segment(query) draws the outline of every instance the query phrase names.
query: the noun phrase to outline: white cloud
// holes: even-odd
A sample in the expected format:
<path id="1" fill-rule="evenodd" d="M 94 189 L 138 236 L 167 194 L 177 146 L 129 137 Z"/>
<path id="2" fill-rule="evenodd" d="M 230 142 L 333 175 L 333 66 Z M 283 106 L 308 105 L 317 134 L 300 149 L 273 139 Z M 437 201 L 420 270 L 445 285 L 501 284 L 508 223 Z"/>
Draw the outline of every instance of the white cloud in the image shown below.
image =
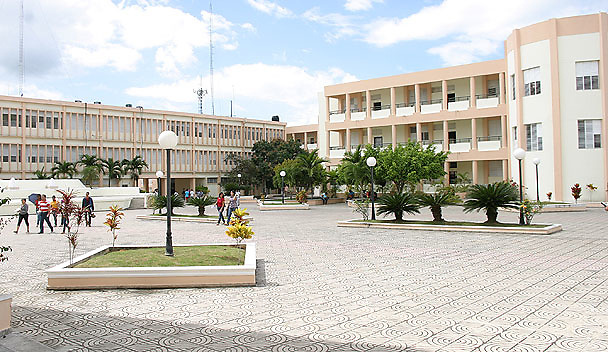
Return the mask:
<path id="1" fill-rule="evenodd" d="M 603 8 L 600 1 L 590 1 L 583 4 L 570 0 L 543 0 L 531 1 L 525 0 L 495 1 L 481 0 L 445 0 L 439 4 L 425 7 L 415 13 L 404 18 L 380 18 L 366 25 L 363 40 L 376 46 L 383 47 L 405 41 L 420 40 L 434 40 L 450 38 L 452 42 L 429 49 L 429 52 L 441 56 L 446 64 L 467 63 L 498 51 L 503 41 L 513 29 L 518 28 L 554 17 L 562 17 L 597 11 Z"/>
<path id="2" fill-rule="evenodd" d="M 251 6 L 259 11 L 263 12 L 267 14 L 276 16 L 277 17 L 289 17 L 293 16 L 293 12 L 288 9 L 279 5 L 276 3 L 269 0 L 247 0 L 250 6 Z"/>
<path id="3" fill-rule="evenodd" d="M 356 35 L 358 33 L 358 29 L 355 23 L 357 18 L 336 13 L 321 14 L 319 7 L 314 7 L 303 13 L 302 16 L 305 20 L 325 25 L 333 28 L 333 31 L 325 33 L 325 38 L 328 42 L 332 42 L 343 37 Z"/>
<path id="4" fill-rule="evenodd" d="M 256 28 L 250 23 L 243 23 L 245 24 L 241 24 L 241 28 L 242 28 L 250 32 L 255 32 L 256 30 Z"/>
<path id="5" fill-rule="evenodd" d="M 345 9 L 349 11 L 362 11 L 371 9 L 373 7 L 373 3 L 381 3 L 384 1 L 382 0 L 346 0 L 346 1 L 344 5 Z"/>
<path id="6" fill-rule="evenodd" d="M 229 66 L 217 71 L 214 76 L 215 88 L 214 92 L 216 100 L 231 99 L 234 87 L 241 111 L 260 113 L 260 107 L 283 109 L 286 113 L 281 119 L 292 123 L 313 123 L 317 121 L 318 110 L 317 93 L 327 85 L 356 80 L 356 77 L 336 68 L 325 71 L 312 72 L 302 67 L 283 65 L 271 65 L 260 63 L 254 64 L 240 64 Z M 125 90 L 126 94 L 136 97 L 155 100 L 157 104 L 176 104 L 191 103 L 193 99 L 192 89 L 200 84 L 198 78 L 190 78 L 167 83 L 141 87 L 132 87 Z M 204 82 L 208 82 L 208 77 L 203 77 Z"/>

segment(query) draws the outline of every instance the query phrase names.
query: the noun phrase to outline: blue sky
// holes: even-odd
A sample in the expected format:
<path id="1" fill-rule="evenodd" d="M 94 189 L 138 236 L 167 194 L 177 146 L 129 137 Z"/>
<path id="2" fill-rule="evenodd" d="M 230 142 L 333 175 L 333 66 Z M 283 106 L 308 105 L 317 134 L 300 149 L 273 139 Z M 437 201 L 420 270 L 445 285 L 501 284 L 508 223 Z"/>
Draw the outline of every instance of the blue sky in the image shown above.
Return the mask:
<path id="1" fill-rule="evenodd" d="M 317 94 L 325 85 L 499 58 L 503 57 L 503 41 L 512 29 L 551 18 L 607 11 L 606 1 L 536 0 L 486 1 L 478 0 L 350 0 L 316 1 L 232 0 L 213 1 L 213 18 L 209 12 L 209 1 L 183 0 L 24 0 L 25 16 L 25 97 L 93 101 L 114 105 L 130 103 L 150 108 L 197 112 L 197 101 L 193 90 L 201 83 L 209 91 L 209 23 L 211 18 L 214 26 L 214 90 L 215 114 L 230 115 L 230 100 L 234 97 L 234 115 L 268 120 L 273 114 L 293 125 L 317 122 Z M 18 95 L 18 35 L 19 0 L 0 0 L 0 90 L 0 94 Z M 204 112 L 211 113 L 210 95 L 205 97 Z"/>

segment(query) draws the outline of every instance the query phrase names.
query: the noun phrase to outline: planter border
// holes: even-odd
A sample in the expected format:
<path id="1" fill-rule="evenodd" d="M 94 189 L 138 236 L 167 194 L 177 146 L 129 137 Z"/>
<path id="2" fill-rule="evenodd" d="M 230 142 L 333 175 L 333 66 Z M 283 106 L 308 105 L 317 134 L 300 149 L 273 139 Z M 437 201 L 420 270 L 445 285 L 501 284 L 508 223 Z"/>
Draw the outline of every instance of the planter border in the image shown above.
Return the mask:
<path id="1" fill-rule="evenodd" d="M 299 204 L 261 204 L 260 202 L 259 206 L 259 210 L 262 211 L 283 210 L 309 210 L 310 208 L 308 204 L 307 203 Z"/>
<path id="2" fill-rule="evenodd" d="M 171 218 L 172 221 L 190 222 L 207 223 L 217 223 L 218 219 L 217 217 L 205 217 L 207 218 L 189 217 L 172 215 Z M 166 216 L 150 215 L 137 215 L 135 219 L 142 220 L 161 220 L 166 222 Z M 253 218 L 249 217 L 245 217 L 246 220 L 253 221 Z"/>
<path id="3" fill-rule="evenodd" d="M 374 228 L 410 230 L 452 231 L 463 232 L 506 233 L 534 234 L 541 235 L 548 235 L 562 230 L 561 224 L 536 224 L 539 225 L 546 225 L 543 227 L 517 227 L 495 226 L 477 226 L 455 225 L 425 224 L 391 223 L 376 223 L 350 220 L 338 222 L 338 227 Z"/>
<path id="4" fill-rule="evenodd" d="M 57 290 L 99 289 L 120 288 L 165 288 L 198 287 L 255 286 L 256 258 L 256 248 L 255 243 L 242 243 L 246 249 L 244 265 L 208 266 L 145 267 L 78 268 L 71 268 L 68 261 L 46 270 L 48 280 L 46 289 Z M 111 246 L 107 245 L 98 248 L 75 258 L 73 262 L 76 264 L 96 255 L 109 251 Z M 227 245 L 232 246 L 236 243 L 208 243 L 204 244 L 188 244 L 174 245 L 174 247 L 218 245 Z M 116 248 L 144 248 L 163 247 L 157 245 L 124 245 Z"/>
<path id="5" fill-rule="evenodd" d="M 12 295 L 3 294 L 5 295 L 0 295 L 0 338 L 4 337 L 10 333 L 11 327 L 11 315 Z"/>

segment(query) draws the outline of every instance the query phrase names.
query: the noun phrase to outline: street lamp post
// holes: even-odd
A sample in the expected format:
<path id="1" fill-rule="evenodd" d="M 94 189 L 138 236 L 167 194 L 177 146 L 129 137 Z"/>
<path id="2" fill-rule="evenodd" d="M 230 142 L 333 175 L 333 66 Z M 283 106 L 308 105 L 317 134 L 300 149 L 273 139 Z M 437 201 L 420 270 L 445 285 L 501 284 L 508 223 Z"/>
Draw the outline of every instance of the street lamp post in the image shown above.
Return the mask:
<path id="1" fill-rule="evenodd" d="M 167 174 L 166 177 L 167 197 L 166 195 L 167 203 L 166 207 L 167 209 L 167 217 L 166 221 L 167 225 L 166 240 L 166 249 L 165 256 L 173 256 L 173 250 L 171 228 L 171 176 L 170 172 L 171 168 L 171 151 L 176 147 L 178 140 L 177 135 L 173 131 L 167 130 L 161 133 L 158 138 L 158 141 L 161 147 L 166 150 L 166 163 L 167 161 L 166 170 Z"/>
<path id="2" fill-rule="evenodd" d="M 538 171 L 538 167 L 540 163 L 541 162 L 539 158 L 534 158 L 533 161 L 534 164 L 536 169 L 536 184 L 537 202 L 541 201 L 540 200 L 539 193 L 539 182 Z"/>
<path id="3" fill-rule="evenodd" d="M 522 148 L 518 148 L 513 151 L 513 156 L 518 160 L 519 164 L 519 184 L 520 198 L 520 202 L 523 202 L 523 189 L 522 164 L 522 160 L 523 160 L 525 156 L 525 152 Z M 520 205 L 520 213 L 519 222 L 520 226 L 525 224 L 524 220 L 524 216 L 523 209 Z"/>
<path id="4" fill-rule="evenodd" d="M 158 170 L 155 174 L 157 178 L 157 186 L 158 194 L 160 197 L 161 193 L 161 179 L 163 176 L 163 172 L 160 170 Z"/>
<path id="5" fill-rule="evenodd" d="M 376 158 L 372 156 L 373 157 L 368 157 L 366 161 L 367 165 L 370 167 L 371 173 L 371 191 L 370 196 L 372 204 L 371 215 L 372 220 L 376 220 L 375 213 L 375 206 L 374 185 L 374 166 L 375 168 L 377 162 Z"/>
<path id="6" fill-rule="evenodd" d="M 285 193 L 284 182 L 284 178 L 286 174 L 287 173 L 283 170 L 279 172 L 281 173 L 280 174 L 282 182 L 282 188 L 281 186 L 282 194 L 282 204 L 286 203 L 285 202 Z"/>

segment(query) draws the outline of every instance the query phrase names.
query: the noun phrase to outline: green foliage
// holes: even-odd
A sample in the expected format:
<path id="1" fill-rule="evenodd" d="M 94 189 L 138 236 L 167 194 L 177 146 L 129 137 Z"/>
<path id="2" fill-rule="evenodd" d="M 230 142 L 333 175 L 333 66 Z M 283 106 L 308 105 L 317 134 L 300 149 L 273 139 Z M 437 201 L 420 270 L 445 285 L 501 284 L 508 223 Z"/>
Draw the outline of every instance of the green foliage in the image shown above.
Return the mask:
<path id="1" fill-rule="evenodd" d="M 111 186 L 111 182 L 114 178 L 118 182 L 124 175 L 123 164 L 119 161 L 112 158 L 108 158 L 107 160 L 102 159 L 101 164 L 103 173 L 108 175 L 108 186 Z"/>
<path id="2" fill-rule="evenodd" d="M 421 192 L 416 195 L 417 202 L 420 206 L 425 207 L 429 207 L 433 216 L 433 221 L 438 222 L 442 222 L 446 221 L 442 217 L 442 207 L 450 205 L 455 205 L 460 204 L 460 198 L 456 196 L 454 190 L 450 188 L 443 188 L 434 193 L 427 193 Z"/>
<path id="3" fill-rule="evenodd" d="M 81 175 L 82 180 L 86 183 L 91 184 L 94 179 L 98 178 L 102 170 L 101 161 L 99 158 L 93 155 L 83 154 L 80 159 L 77 163 L 77 166 L 82 166 Z"/>
<path id="4" fill-rule="evenodd" d="M 403 221 L 403 213 L 414 214 L 419 213 L 419 206 L 416 202 L 416 197 L 411 193 L 395 193 L 393 194 L 388 194 L 381 197 L 378 200 L 379 205 L 378 210 L 378 214 L 394 214 L 396 221 Z"/>
<path id="5" fill-rule="evenodd" d="M 98 167 L 94 166 L 86 166 L 82 169 L 81 173 L 81 177 L 83 181 L 87 184 L 91 184 L 93 180 L 97 179 L 98 178 L 100 173 L 100 169 Z"/>
<path id="6" fill-rule="evenodd" d="M 195 206 L 198 208 L 198 215 L 200 216 L 204 216 L 205 214 L 205 207 L 211 205 L 215 204 L 215 200 L 210 197 L 206 195 L 205 195 L 201 197 L 193 197 L 189 198 L 187 204 Z"/>
<path id="7" fill-rule="evenodd" d="M 209 193 L 209 188 L 205 186 L 196 186 L 194 191 L 201 192 L 206 195 Z"/>
<path id="8" fill-rule="evenodd" d="M 345 152 L 344 156 L 341 163 L 338 167 L 337 172 L 339 177 L 340 183 L 348 185 L 353 185 L 355 190 L 362 195 L 366 187 L 364 186 L 369 183 L 370 177 L 370 171 L 366 164 L 366 158 L 364 149 L 359 145 L 354 150 Z"/>
<path id="9" fill-rule="evenodd" d="M 575 183 L 571 188 L 571 193 L 574 199 L 575 199 L 575 203 L 577 203 L 579 198 L 581 197 L 581 194 L 582 190 L 579 184 L 580 183 Z"/>
<path id="10" fill-rule="evenodd" d="M 362 217 L 364 221 L 370 220 L 369 219 L 369 207 L 370 201 L 367 199 L 363 200 L 357 200 L 353 201 L 355 206 L 354 212 L 359 213 Z"/>
<path id="11" fill-rule="evenodd" d="M 301 169 L 300 176 L 305 189 L 311 191 L 316 186 L 321 184 L 325 178 L 325 173 L 323 163 L 329 161 L 319 157 L 317 149 L 312 151 L 305 151 L 299 154 L 296 158 L 296 165 Z"/>
<path id="12" fill-rule="evenodd" d="M 281 187 L 282 181 L 280 174 L 281 171 L 285 171 L 286 175 L 283 179 L 285 185 L 289 187 L 297 187 L 302 186 L 302 170 L 298 162 L 294 159 L 289 159 L 284 161 L 280 165 L 275 166 L 274 170 L 273 183 L 274 187 L 279 188 Z"/>
<path id="13" fill-rule="evenodd" d="M 469 191 L 472 181 L 468 174 L 468 172 L 463 172 L 465 173 L 458 173 L 456 176 L 456 180 L 454 185 L 453 185 L 455 192 L 461 193 L 465 193 Z"/>
<path id="14" fill-rule="evenodd" d="M 132 160 L 124 159 L 120 162 L 123 169 L 123 175 L 129 174 L 134 183 L 135 187 L 137 184 L 137 182 L 144 168 L 148 168 L 148 164 L 143 160 L 141 156 L 137 155 Z"/>
<path id="15" fill-rule="evenodd" d="M 307 195 L 306 191 L 302 190 L 303 191 L 299 191 L 296 195 L 296 200 L 301 204 L 303 204 L 307 202 Z"/>
<path id="16" fill-rule="evenodd" d="M 41 170 L 37 170 L 34 172 L 34 176 L 38 179 L 48 179 L 52 178 L 45 172 L 45 168 L 43 166 Z"/>
<path id="17" fill-rule="evenodd" d="M 510 208 L 517 209 L 519 208 L 518 203 L 519 197 L 515 188 L 509 183 L 502 181 L 491 184 L 483 185 L 472 185 L 468 194 L 467 195 L 467 199 L 464 204 L 464 211 L 468 212 L 485 210 L 487 218 L 486 223 L 497 223 L 498 209 L 501 208 Z"/>
<path id="18" fill-rule="evenodd" d="M 525 221 L 526 225 L 531 225 L 533 219 L 535 215 L 541 211 L 544 206 L 543 202 L 537 201 L 532 202 L 528 199 L 526 199 L 521 203 L 520 207 L 524 216 Z"/>
<path id="19" fill-rule="evenodd" d="M 56 161 L 53 166 L 51 170 L 52 174 L 53 177 L 60 178 L 66 178 L 66 176 L 70 178 L 72 178 L 75 173 L 76 175 L 76 168 L 75 164 L 70 162 L 64 161 Z"/>
<path id="20" fill-rule="evenodd" d="M 447 159 L 448 153 L 443 151 L 437 152 L 432 148 L 424 148 L 421 143 L 410 141 L 404 145 L 397 145 L 395 149 L 387 148 L 380 151 L 378 156 L 377 171 L 378 176 L 388 181 L 392 181 L 398 194 L 402 192 L 407 184 L 416 184 L 425 179 L 436 179 L 442 177 L 445 173 L 444 168 L 444 164 Z"/>
<path id="21" fill-rule="evenodd" d="M 152 195 L 150 198 L 150 206 L 154 209 L 160 210 L 166 207 L 166 203 L 167 201 L 166 196 L 158 195 Z M 176 194 L 171 194 L 171 209 L 172 207 L 171 215 L 174 215 L 174 208 L 180 208 L 185 206 L 185 200 L 180 195 Z"/>
<path id="22" fill-rule="evenodd" d="M 231 191 L 238 192 L 240 188 L 238 184 L 236 183 L 229 182 L 229 183 L 222 184 L 222 188 L 224 189 L 224 193 L 229 194 L 230 194 Z"/>

